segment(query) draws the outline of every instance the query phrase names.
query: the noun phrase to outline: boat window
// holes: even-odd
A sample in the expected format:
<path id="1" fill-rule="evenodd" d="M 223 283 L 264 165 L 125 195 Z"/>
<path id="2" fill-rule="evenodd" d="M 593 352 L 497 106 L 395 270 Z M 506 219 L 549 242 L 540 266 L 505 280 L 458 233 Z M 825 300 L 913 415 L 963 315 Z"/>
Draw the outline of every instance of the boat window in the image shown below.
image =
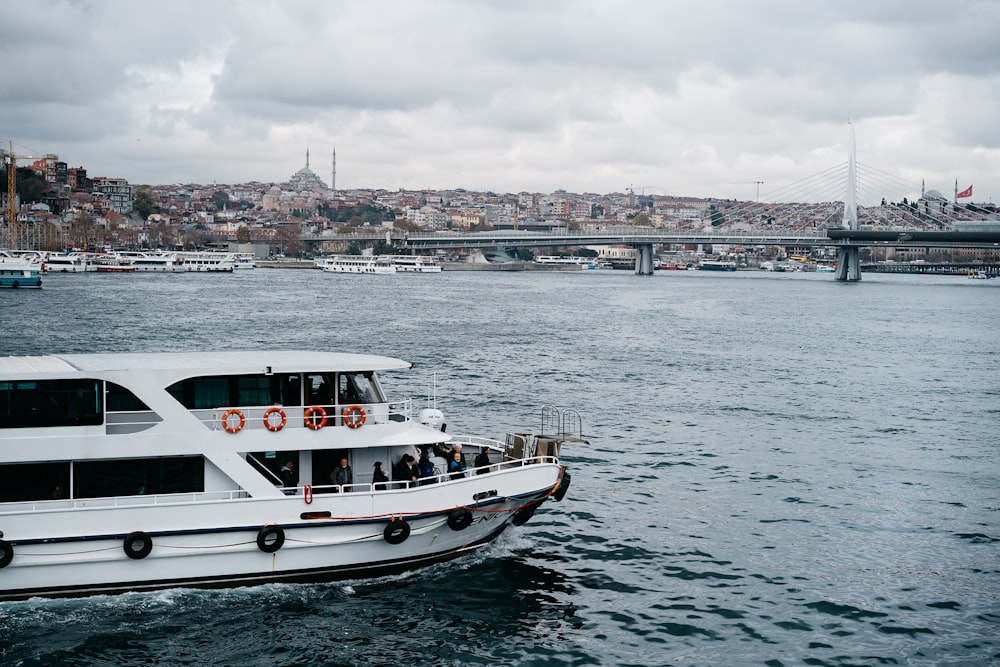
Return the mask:
<path id="1" fill-rule="evenodd" d="M 107 410 L 110 412 L 127 412 L 150 411 L 149 407 L 129 390 L 117 384 L 110 382 L 106 382 L 106 390 L 105 388 Z"/>
<path id="2" fill-rule="evenodd" d="M 67 498 L 70 487 L 70 462 L 48 462 L 37 463 L 0 465 L 0 502 L 13 502 L 47 500 L 55 500 Z"/>
<path id="3" fill-rule="evenodd" d="M 200 492 L 204 491 L 204 459 L 200 456 L 97 461 L 77 461 L 73 465 L 74 498 L 84 498 Z"/>
<path id="4" fill-rule="evenodd" d="M 271 401 L 271 378 L 267 376 L 245 376 L 236 379 L 237 391 L 237 398 L 234 405 L 247 406 L 251 406 L 268 405 L 276 401 Z"/>
<path id="5" fill-rule="evenodd" d="M 340 404 L 348 404 L 359 403 L 363 404 L 383 402 L 377 383 L 372 372 L 363 373 L 344 373 L 339 375 L 339 391 L 338 395 Z"/>
<path id="6" fill-rule="evenodd" d="M 333 405 L 335 402 L 332 395 L 332 390 L 335 385 L 333 374 L 311 374 L 306 376 L 307 404 L 324 406 L 329 405 Z"/>
<path id="7" fill-rule="evenodd" d="M 211 376 L 188 378 L 172 385 L 166 389 L 177 400 L 189 409 L 211 409 L 230 406 L 299 405 L 301 400 L 299 375 L 295 374 L 276 374 L 262 375 Z"/>
<path id="8" fill-rule="evenodd" d="M 101 381 L 94 379 L 63 379 L 59 380 L 27 380 L 0 382 L 0 428 L 25 428 L 86 425 L 99 425 L 103 423 L 103 409 Z"/>

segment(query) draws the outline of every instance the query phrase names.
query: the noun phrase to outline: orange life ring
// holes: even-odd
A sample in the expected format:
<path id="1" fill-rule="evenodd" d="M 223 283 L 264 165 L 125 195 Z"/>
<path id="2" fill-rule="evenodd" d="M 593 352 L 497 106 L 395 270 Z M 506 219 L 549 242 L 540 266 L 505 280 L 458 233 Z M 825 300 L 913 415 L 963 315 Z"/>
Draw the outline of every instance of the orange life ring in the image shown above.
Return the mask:
<path id="1" fill-rule="evenodd" d="M 243 429 L 245 425 L 245 418 L 243 414 L 239 409 L 231 408 L 224 413 L 221 419 L 221 423 L 225 431 L 229 433 L 236 433 Z M 233 426 L 229 425 L 229 417 L 234 415 L 239 418 L 238 424 Z"/>
<path id="2" fill-rule="evenodd" d="M 304 500 L 305 504 L 312 504 L 313 500 L 313 487 L 310 485 L 305 485 L 303 489 L 304 493 Z"/>
<path id="3" fill-rule="evenodd" d="M 269 431 L 276 432 L 281 430 L 285 425 L 287 420 L 286 413 L 279 407 L 274 406 L 265 411 L 262 418 L 264 425 Z M 280 414 L 280 422 L 276 425 L 271 423 L 270 418 L 272 414 Z"/>
<path id="4" fill-rule="evenodd" d="M 318 430 L 327 425 L 327 413 L 324 408 L 317 406 L 313 406 L 305 409 L 304 414 L 304 420 L 305 426 L 312 430 Z"/>
<path id="5" fill-rule="evenodd" d="M 344 422 L 348 427 L 354 429 L 359 428 L 366 422 L 366 412 L 360 405 L 352 405 L 345 408 L 342 413 Z"/>

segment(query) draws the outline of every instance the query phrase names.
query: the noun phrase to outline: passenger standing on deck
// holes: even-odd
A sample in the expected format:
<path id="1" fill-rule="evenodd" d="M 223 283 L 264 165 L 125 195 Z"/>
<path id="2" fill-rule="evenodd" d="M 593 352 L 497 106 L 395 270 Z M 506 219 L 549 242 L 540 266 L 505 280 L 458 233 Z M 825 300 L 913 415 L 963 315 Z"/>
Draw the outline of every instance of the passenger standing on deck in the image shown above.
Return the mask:
<path id="1" fill-rule="evenodd" d="M 374 463 L 374 468 L 372 482 L 375 490 L 383 490 L 387 488 L 386 485 L 389 481 L 388 477 L 382 469 L 382 462 L 378 461 Z"/>
<path id="2" fill-rule="evenodd" d="M 409 454 L 404 454 L 394 468 L 393 477 L 393 481 L 400 482 L 406 482 L 406 486 L 412 486 L 418 481 L 419 473 L 415 464 L 415 459 Z"/>
<path id="3" fill-rule="evenodd" d="M 420 479 L 420 485 L 424 485 L 436 483 L 434 465 L 429 456 L 428 449 L 421 449 L 420 458 L 418 464 L 418 468 Z"/>
<path id="4" fill-rule="evenodd" d="M 295 495 L 295 491 L 291 489 L 297 485 L 296 475 L 293 469 L 294 463 L 289 460 L 284 465 L 279 472 L 279 476 L 286 490 L 284 491 L 285 495 Z"/>
<path id="5" fill-rule="evenodd" d="M 348 464 L 348 459 L 344 457 L 340 460 L 340 465 L 330 474 L 331 482 L 339 487 L 344 487 L 353 484 L 353 473 L 351 468 Z"/>
<path id="6" fill-rule="evenodd" d="M 455 480 L 465 477 L 466 466 L 462 460 L 462 455 L 460 451 L 455 450 L 452 454 L 452 458 L 448 466 L 448 471 L 450 474 L 450 479 Z"/>
<path id="7" fill-rule="evenodd" d="M 491 451 L 491 447 L 485 446 L 476 457 L 475 462 L 475 466 L 477 469 L 477 474 L 483 474 L 489 472 L 487 468 L 490 464 L 489 455 Z"/>

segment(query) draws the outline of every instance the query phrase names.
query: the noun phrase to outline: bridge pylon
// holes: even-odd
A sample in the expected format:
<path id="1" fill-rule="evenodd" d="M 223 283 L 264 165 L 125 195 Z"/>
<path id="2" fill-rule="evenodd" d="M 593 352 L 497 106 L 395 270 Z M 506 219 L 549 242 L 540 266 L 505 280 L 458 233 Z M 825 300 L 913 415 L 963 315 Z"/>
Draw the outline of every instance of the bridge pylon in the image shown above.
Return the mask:
<path id="1" fill-rule="evenodd" d="M 849 119 L 849 152 L 847 181 L 842 226 L 846 229 L 855 230 L 859 228 L 857 213 L 856 190 L 856 144 L 853 124 Z M 837 266 L 835 276 L 836 281 L 861 281 L 861 276 L 859 250 L 859 246 L 840 246 L 837 252 Z"/>
<path id="2" fill-rule="evenodd" d="M 636 260 L 634 272 L 637 275 L 652 275 L 654 271 L 653 258 L 653 248 L 652 244 L 640 244 L 635 246 L 636 250 Z"/>
<path id="3" fill-rule="evenodd" d="M 835 275 L 837 281 L 861 281 L 860 255 L 858 246 L 840 246 L 837 251 L 837 265 Z"/>

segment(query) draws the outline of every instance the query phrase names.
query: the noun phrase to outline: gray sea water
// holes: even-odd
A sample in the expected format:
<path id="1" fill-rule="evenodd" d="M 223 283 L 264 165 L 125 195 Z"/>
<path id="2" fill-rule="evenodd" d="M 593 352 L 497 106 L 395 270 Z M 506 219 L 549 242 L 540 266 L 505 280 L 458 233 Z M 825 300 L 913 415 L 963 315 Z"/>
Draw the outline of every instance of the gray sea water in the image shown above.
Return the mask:
<path id="1" fill-rule="evenodd" d="M 259 270 L 229 275 L 48 275 L 43 290 L 0 291 L 0 353 L 296 348 L 367 352 L 402 357 L 416 366 L 382 378 L 390 396 L 423 398 L 434 386 L 451 431 L 502 438 L 508 430 L 536 428 L 543 403 L 579 409 L 590 445 L 563 450 L 574 483 L 563 503 L 548 503 L 527 523 L 478 554 L 403 576 L 324 585 L 277 585 L 221 591 L 184 590 L 83 599 L 0 603 L 0 665 L 990 665 L 1000 660 L 1000 282 L 948 277 L 866 274 L 859 284 L 842 284 L 823 274 L 664 272 L 645 278 L 628 273 L 465 273 L 356 277 L 301 270 Z"/>

